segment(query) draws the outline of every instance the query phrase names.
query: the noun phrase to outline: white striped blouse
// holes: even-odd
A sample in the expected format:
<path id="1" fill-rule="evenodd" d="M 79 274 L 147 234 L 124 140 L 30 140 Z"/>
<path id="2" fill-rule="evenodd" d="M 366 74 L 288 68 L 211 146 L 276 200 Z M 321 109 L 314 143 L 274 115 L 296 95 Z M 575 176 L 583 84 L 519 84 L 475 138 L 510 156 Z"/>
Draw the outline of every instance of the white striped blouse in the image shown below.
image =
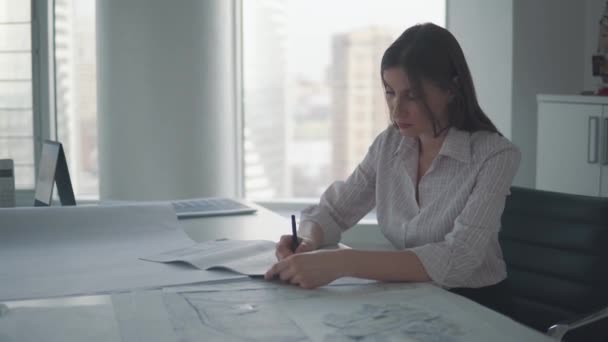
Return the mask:
<path id="1" fill-rule="evenodd" d="M 439 152 L 426 173 L 419 182 L 419 204 L 416 198 L 415 188 L 418 166 L 419 148 L 417 139 L 401 136 L 397 129 L 390 126 L 375 139 L 364 159 L 346 180 L 334 182 L 323 194 L 318 205 L 311 206 L 302 211 L 301 222 L 312 221 L 320 226 L 324 234 L 324 246 L 340 242 L 341 233 L 354 225 L 375 206 L 380 230 L 396 249 L 412 251 L 417 255 L 433 282 L 445 288 L 460 287 L 481 287 L 494 284 L 506 278 L 506 269 L 498 239 L 500 220 L 511 184 L 520 162 L 520 152 L 509 140 L 495 133 L 480 131 L 473 133 L 450 128 Z M 309 234 L 304 230 L 301 234 Z"/>

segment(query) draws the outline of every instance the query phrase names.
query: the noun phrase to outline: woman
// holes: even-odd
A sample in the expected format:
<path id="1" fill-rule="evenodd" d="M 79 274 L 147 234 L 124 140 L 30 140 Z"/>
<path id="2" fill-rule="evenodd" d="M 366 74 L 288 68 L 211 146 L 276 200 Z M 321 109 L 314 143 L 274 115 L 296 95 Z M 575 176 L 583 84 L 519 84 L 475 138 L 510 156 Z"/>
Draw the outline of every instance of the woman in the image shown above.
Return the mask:
<path id="1" fill-rule="evenodd" d="M 432 282 L 445 288 L 465 288 L 460 292 L 472 297 L 494 297 L 507 275 L 498 240 L 501 216 L 510 186 L 519 164 L 520 154 L 517 148 L 500 134 L 478 104 L 470 72 L 459 44 L 451 33 L 436 25 L 428 23 L 410 27 L 386 50 L 381 62 L 381 73 L 392 124 L 375 139 L 364 159 L 345 182 L 335 182 L 323 193 L 319 204 L 302 211 L 300 228 L 301 242 L 295 252 L 290 251 L 291 235 L 283 236 L 277 245 L 276 254 L 279 261 L 264 275 L 268 279 L 278 277 L 284 281 L 306 288 L 313 288 L 327 284 L 340 277 L 349 276 L 386 281 L 409 282 Z M 313 251 L 321 247 L 338 243 L 343 232 L 355 224 L 375 206 L 381 232 L 399 250 L 395 251 L 369 251 L 352 249 Z M 470 295 L 466 292 L 472 288 L 486 288 Z"/>

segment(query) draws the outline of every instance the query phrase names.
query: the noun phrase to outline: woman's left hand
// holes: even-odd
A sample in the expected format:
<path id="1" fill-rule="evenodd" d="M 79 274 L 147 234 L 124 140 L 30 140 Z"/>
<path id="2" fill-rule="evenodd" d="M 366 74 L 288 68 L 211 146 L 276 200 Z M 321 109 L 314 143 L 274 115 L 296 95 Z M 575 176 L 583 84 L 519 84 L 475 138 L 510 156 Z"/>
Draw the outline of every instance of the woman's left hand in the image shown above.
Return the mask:
<path id="1" fill-rule="evenodd" d="M 276 263 L 265 273 L 265 279 L 270 280 L 276 277 L 284 281 L 307 289 L 311 289 L 328 284 L 341 277 L 345 274 L 343 255 L 340 250 L 334 250 L 330 251 L 317 251 L 290 255 Z"/>

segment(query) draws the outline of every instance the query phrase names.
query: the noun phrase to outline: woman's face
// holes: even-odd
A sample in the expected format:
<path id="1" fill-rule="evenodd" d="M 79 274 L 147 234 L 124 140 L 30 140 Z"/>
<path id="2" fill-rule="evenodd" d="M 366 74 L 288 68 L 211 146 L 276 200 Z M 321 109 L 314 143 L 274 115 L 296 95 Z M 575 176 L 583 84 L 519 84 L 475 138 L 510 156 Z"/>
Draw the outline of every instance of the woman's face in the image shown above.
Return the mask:
<path id="1" fill-rule="evenodd" d="M 431 138 L 434 137 L 433 125 L 428 115 L 427 110 L 422 100 L 421 96 L 412 89 L 406 71 L 399 67 L 385 69 L 383 73 L 383 78 L 385 85 L 385 96 L 392 121 L 396 123 L 402 135 L 412 137 L 419 137 L 423 136 Z M 426 80 L 422 80 L 422 86 L 425 94 L 426 102 L 433 114 L 439 121 L 439 130 L 447 125 L 447 106 L 452 96 L 450 91 L 443 90 Z"/>

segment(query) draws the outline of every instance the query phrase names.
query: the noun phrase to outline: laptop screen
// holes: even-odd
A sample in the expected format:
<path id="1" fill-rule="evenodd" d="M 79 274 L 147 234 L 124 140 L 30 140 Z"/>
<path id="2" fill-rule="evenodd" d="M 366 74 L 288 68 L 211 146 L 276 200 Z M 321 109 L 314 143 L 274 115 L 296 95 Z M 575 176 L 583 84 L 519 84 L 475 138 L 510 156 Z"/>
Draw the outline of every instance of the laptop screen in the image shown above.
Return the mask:
<path id="1" fill-rule="evenodd" d="M 52 200 L 52 196 L 55 179 L 55 175 L 57 167 L 57 163 L 59 155 L 60 145 L 52 142 L 44 142 L 39 164 L 38 176 L 35 191 L 35 206 L 50 206 Z"/>

